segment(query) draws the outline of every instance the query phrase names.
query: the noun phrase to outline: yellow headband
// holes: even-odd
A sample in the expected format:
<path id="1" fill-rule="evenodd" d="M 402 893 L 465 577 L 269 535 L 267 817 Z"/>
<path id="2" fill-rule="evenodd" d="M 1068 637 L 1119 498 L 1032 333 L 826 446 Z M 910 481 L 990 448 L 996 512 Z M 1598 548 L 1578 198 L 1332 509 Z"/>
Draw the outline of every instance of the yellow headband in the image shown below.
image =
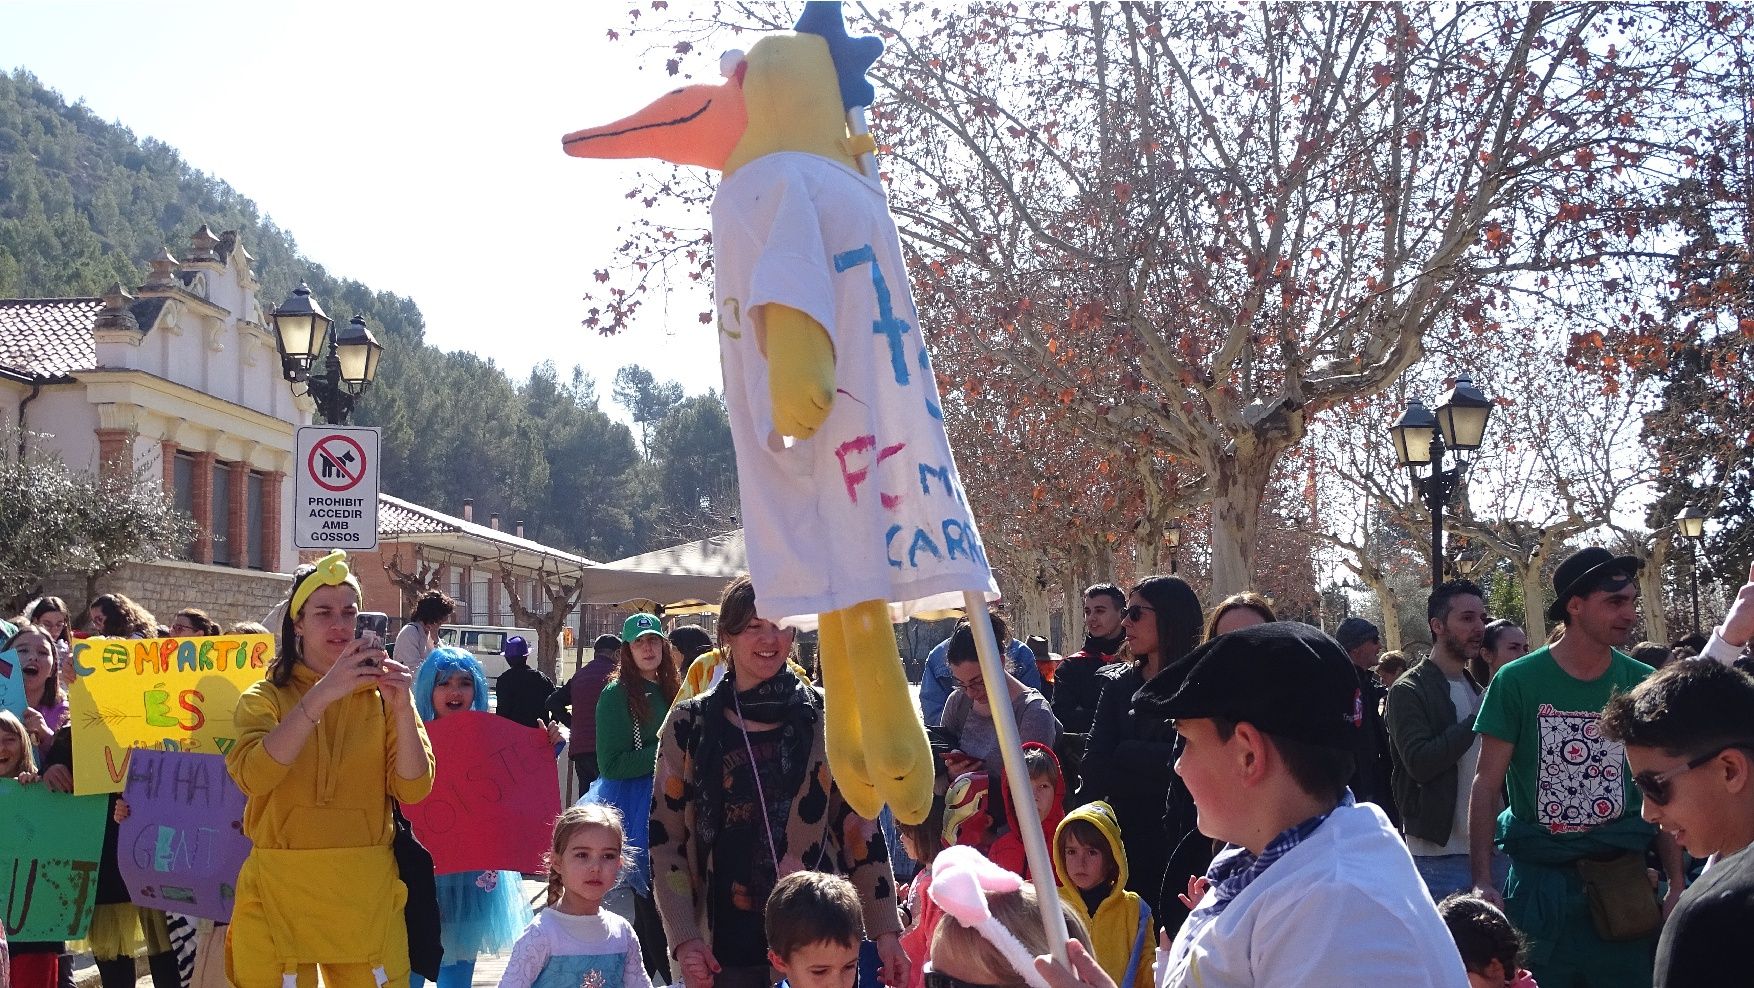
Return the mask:
<path id="1" fill-rule="evenodd" d="M 351 586 L 359 597 L 359 602 L 363 604 L 363 595 L 359 581 L 350 571 L 345 550 L 336 550 L 318 560 L 311 575 L 298 585 L 291 597 L 288 612 L 293 619 L 297 619 L 305 602 L 318 587 L 338 586 L 345 584 Z"/>

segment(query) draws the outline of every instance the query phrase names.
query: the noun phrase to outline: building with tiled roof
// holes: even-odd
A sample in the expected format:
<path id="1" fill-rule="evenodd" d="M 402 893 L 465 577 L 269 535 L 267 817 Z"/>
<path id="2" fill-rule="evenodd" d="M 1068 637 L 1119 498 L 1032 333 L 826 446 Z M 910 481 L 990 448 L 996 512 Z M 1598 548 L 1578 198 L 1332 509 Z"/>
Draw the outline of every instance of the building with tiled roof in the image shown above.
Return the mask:
<path id="1" fill-rule="evenodd" d="M 102 590 L 127 593 L 161 615 L 189 606 L 200 606 L 224 620 L 257 619 L 285 592 L 286 571 L 298 562 L 284 518 L 290 517 L 290 483 L 296 427 L 311 421 L 313 406 L 308 398 L 296 398 L 282 377 L 278 351 L 259 302 L 252 259 L 233 232 L 216 236 L 204 226 L 191 235 L 189 252 L 181 261 L 167 250 L 149 262 L 146 281 L 132 290 L 115 284 L 97 297 L 0 299 L 0 428 L 22 431 L 26 442 L 80 470 L 126 471 L 167 491 L 197 522 L 198 534 L 185 559 L 130 565 L 102 583 Z M 80 597 L 85 587 L 51 587 Z"/>

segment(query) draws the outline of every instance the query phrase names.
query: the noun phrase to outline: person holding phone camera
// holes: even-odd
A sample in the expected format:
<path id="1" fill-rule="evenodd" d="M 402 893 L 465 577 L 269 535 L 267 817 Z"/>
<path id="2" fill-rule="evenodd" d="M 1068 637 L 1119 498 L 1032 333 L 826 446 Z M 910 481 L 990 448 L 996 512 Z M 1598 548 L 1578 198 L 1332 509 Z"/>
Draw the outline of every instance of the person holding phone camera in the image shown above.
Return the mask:
<path id="1" fill-rule="evenodd" d="M 391 849 L 395 830 L 392 801 L 419 802 L 432 788 L 434 764 L 431 748 L 413 700 L 410 667 L 389 657 L 374 632 L 355 637 L 362 592 L 341 550 L 296 570 L 279 637 L 279 649 L 264 679 L 243 692 L 235 715 L 238 739 L 226 756 L 227 769 L 247 798 L 243 829 L 255 844 L 241 871 L 227 945 L 227 973 L 239 988 L 296 984 L 314 988 L 320 965 L 324 983 L 334 988 L 406 987 L 411 966 L 403 908 L 408 896 Z"/>

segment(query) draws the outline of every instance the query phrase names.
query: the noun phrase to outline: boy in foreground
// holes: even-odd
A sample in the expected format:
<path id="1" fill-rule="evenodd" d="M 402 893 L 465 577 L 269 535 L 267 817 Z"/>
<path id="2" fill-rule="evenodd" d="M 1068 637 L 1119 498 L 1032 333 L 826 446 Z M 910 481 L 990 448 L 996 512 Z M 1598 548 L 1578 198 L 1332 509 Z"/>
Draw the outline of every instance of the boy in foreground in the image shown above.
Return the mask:
<path id="1" fill-rule="evenodd" d="M 793 873 L 777 883 L 767 902 L 765 917 L 769 964 L 781 977 L 780 988 L 853 988 L 858 978 L 863 923 L 861 906 L 855 887 L 843 877 L 806 871 Z"/>
<path id="2" fill-rule="evenodd" d="M 1464 988 L 1469 984 L 1459 956 L 1400 839 L 1378 807 L 1355 803 L 1347 787 L 1364 701 L 1351 662 L 1337 643 L 1313 627 L 1284 622 L 1257 625 L 1211 640 L 1181 661 L 1186 676 L 1170 696 L 1164 678 L 1147 683 L 1135 699 L 1137 713 L 1170 721 L 1184 743 L 1175 767 L 1194 797 L 1201 833 L 1228 843 L 1202 880 L 1189 880 L 1192 912 L 1173 941 L 1161 943 L 1155 971 L 1157 988 L 1208 988 L 1308 984 L 1394 985 L 1398 988 Z M 1037 966 L 1056 988 L 1110 988 L 1112 982 L 1073 944 L 1074 973 L 1041 958 Z"/>
<path id="3" fill-rule="evenodd" d="M 1626 756 L 1643 799 L 1642 817 L 1670 834 L 1691 856 L 1710 859 L 1705 874 L 1683 892 L 1661 931 L 1657 947 L 1654 977 L 1655 988 L 1683 988 L 1745 983 L 1754 954 L 1747 935 L 1754 917 L 1754 855 L 1746 850 L 1754 841 L 1754 680 L 1738 670 L 1705 658 L 1669 664 L 1627 693 L 1615 695 L 1605 709 L 1600 724 L 1603 735 L 1626 746 Z"/>

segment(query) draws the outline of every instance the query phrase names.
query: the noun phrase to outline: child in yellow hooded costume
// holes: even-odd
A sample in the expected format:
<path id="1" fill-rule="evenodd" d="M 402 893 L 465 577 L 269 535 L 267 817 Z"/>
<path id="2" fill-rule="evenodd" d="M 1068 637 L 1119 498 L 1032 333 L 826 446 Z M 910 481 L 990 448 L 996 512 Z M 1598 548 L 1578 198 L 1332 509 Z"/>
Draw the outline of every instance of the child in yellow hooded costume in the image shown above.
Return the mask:
<path id="1" fill-rule="evenodd" d="M 1151 988 L 1155 930 L 1150 908 L 1140 896 L 1127 889 L 1128 866 L 1118 821 L 1109 803 L 1098 801 L 1078 807 L 1059 823 L 1051 848 L 1060 897 L 1088 929 L 1095 958 L 1119 988 Z"/>
<path id="2" fill-rule="evenodd" d="M 227 973 L 237 988 L 315 988 L 318 966 L 329 988 L 408 985 L 410 967 L 403 907 L 407 896 L 392 853 L 394 826 L 390 799 L 416 803 L 430 792 L 434 776 L 431 748 L 413 702 L 409 667 L 390 659 L 375 638 L 353 638 L 361 593 L 341 551 L 297 569 L 276 655 L 266 677 L 241 695 L 235 719 L 240 734 L 226 758 L 227 769 L 247 798 L 243 827 L 255 845 L 241 870 L 227 944 Z"/>

